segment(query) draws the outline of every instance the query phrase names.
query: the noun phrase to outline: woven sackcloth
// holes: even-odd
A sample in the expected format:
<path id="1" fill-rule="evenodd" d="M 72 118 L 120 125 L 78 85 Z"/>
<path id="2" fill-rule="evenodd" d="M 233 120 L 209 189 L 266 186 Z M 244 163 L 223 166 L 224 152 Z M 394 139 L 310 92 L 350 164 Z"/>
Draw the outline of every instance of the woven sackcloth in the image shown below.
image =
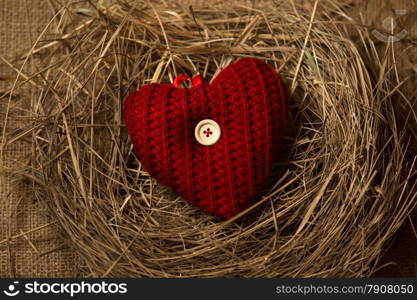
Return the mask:
<path id="1" fill-rule="evenodd" d="M 24 163 L 26 155 L 30 150 L 28 144 L 16 143 L 4 148 L 0 176 L 0 277 L 65 277 L 77 275 L 80 263 L 78 256 L 63 241 L 56 223 L 48 217 L 48 213 L 44 205 L 34 200 L 32 190 L 26 185 L 16 184 L 5 170 L 13 165 Z M 11 98 L 4 93 L 13 85 L 16 74 L 7 64 L 17 55 L 21 55 L 32 46 L 39 34 L 58 8 L 52 1 L 40 0 L 0 0 L 0 57 L 7 61 L 0 60 L 0 128 L 3 132 L 6 110 L 9 105 L 9 116 L 6 128 L 6 133 L 17 130 L 25 119 L 24 108 L 30 105 L 30 97 L 33 90 L 29 85 L 19 88 Z M 39 66 L 31 65 L 23 69 L 26 71 L 34 71 Z"/>

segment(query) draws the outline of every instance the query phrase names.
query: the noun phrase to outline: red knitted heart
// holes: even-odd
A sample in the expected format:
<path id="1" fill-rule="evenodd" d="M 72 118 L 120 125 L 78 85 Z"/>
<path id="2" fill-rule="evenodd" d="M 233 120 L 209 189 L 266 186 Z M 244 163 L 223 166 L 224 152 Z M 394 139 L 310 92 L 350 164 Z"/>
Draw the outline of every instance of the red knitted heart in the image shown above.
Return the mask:
<path id="1" fill-rule="evenodd" d="M 249 206 L 253 202 L 256 195 L 263 187 L 270 172 L 271 164 L 277 157 L 283 137 L 283 132 L 288 96 L 282 81 L 274 69 L 262 61 L 254 58 L 243 58 L 223 69 L 209 85 L 199 76 L 193 78 L 193 88 L 182 88 L 176 87 L 185 77 L 177 77 L 175 84 L 149 84 L 130 94 L 124 103 L 124 116 L 130 138 L 134 146 L 135 153 L 145 169 L 154 177 L 190 202 L 212 214 L 226 218 L 230 218 Z M 220 127 L 221 133 L 219 140 L 211 146 L 201 145 L 195 138 L 195 127 L 203 119 L 210 119 L 216 121 Z"/>

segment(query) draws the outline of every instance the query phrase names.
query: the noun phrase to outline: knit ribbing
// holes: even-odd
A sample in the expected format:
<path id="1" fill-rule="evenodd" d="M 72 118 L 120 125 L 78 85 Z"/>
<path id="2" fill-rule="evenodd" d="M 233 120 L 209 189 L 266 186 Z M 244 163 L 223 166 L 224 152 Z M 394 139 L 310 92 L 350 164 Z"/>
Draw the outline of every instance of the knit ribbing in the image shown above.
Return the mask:
<path id="1" fill-rule="evenodd" d="M 224 124 L 223 129 L 223 137 L 226 151 L 225 152 L 226 159 L 227 163 L 227 171 L 229 191 L 228 192 L 230 195 L 230 200 L 234 206 L 232 206 L 237 212 L 237 208 L 239 205 L 237 199 L 236 200 L 235 186 L 232 173 L 233 171 L 231 167 L 232 163 L 230 156 L 230 143 L 229 132 L 227 124 L 228 124 L 225 100 L 223 89 L 222 90 L 221 85 L 217 85 L 217 89 L 220 101 L 220 105 L 222 113 L 222 124 Z M 233 213 L 236 213 L 234 210 Z"/>
<path id="2" fill-rule="evenodd" d="M 150 118 L 146 117 L 149 115 L 150 107 L 152 96 L 157 89 L 157 85 L 153 85 L 149 87 L 150 91 L 148 95 L 143 98 L 143 99 L 145 103 L 144 107 L 143 112 L 144 127 L 145 131 L 143 134 L 143 138 L 145 139 L 144 148 L 145 164 L 146 162 L 150 162 L 152 161 L 152 157 L 151 156 L 152 152 L 150 148 L 151 142 L 150 144 L 150 139 L 151 137 L 149 128 Z M 131 122 L 135 122 L 137 120 L 135 120 Z M 140 108 L 139 111 L 141 110 Z"/>
<path id="3" fill-rule="evenodd" d="M 171 177 L 170 166 L 170 154 L 168 149 L 169 123 L 168 125 L 169 118 L 167 118 L 168 111 L 167 108 L 169 100 L 170 93 L 174 88 L 170 86 L 166 88 L 162 97 L 161 106 L 161 112 L 162 112 L 160 116 L 161 117 L 160 121 L 162 126 L 162 133 L 163 137 L 162 141 L 163 145 L 163 160 L 165 172 L 165 178 L 164 182 L 168 184 L 172 183 L 171 182 L 170 177 Z"/>
<path id="4" fill-rule="evenodd" d="M 230 68 L 232 76 L 233 76 L 238 87 L 240 93 L 240 97 L 241 103 L 243 107 L 243 116 L 244 122 L 243 126 L 245 137 L 245 146 L 246 154 L 245 152 L 247 158 L 246 162 L 248 165 L 248 179 L 249 195 L 254 196 L 254 176 L 253 163 L 252 158 L 253 160 L 251 145 L 251 135 L 249 131 L 250 129 L 249 116 L 248 101 L 247 95 L 242 84 L 242 82 L 239 76 L 235 70 L 235 66 L 233 66 Z"/>
<path id="5" fill-rule="evenodd" d="M 193 178 L 193 174 L 192 161 L 190 149 L 191 142 L 189 136 L 189 134 L 185 134 L 186 143 L 185 144 L 185 158 L 186 166 L 185 164 L 186 169 L 185 176 L 187 187 L 186 186 L 187 196 L 189 199 L 193 199 L 193 184 L 192 186 Z M 184 90 L 182 99 L 184 118 L 187 122 L 184 122 L 184 132 L 191 132 L 190 120 L 188 112 L 188 92 L 185 88 Z"/>
<path id="6" fill-rule="evenodd" d="M 213 180 L 214 180 L 212 172 L 213 168 L 211 158 L 209 146 L 204 148 L 205 152 L 206 160 L 206 165 L 208 176 L 207 178 L 209 195 L 209 207 L 211 211 L 215 211 L 216 204 L 216 200 L 214 196 L 213 189 Z M 208 110 L 208 106 L 206 102 L 205 92 L 204 85 L 200 90 L 200 102 L 202 106 L 203 115 L 207 116 Z"/>
<path id="7" fill-rule="evenodd" d="M 266 91 L 264 81 L 257 65 L 255 61 L 254 60 L 250 60 L 250 62 L 258 79 L 258 81 L 261 87 L 262 95 L 264 106 L 264 118 L 265 124 L 264 129 L 265 127 L 266 143 L 266 160 L 265 174 L 267 177 L 270 171 L 270 162 L 271 140 L 271 131 L 272 131 L 269 112 L 270 114 L 270 105 L 266 96 Z"/>

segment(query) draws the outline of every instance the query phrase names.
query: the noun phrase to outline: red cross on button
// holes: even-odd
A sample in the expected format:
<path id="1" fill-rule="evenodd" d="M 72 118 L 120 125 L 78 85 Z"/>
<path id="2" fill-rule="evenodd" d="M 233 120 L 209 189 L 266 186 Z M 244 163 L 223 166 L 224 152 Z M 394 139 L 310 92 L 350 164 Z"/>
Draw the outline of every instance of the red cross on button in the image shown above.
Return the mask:
<path id="1" fill-rule="evenodd" d="M 221 135 L 221 130 L 219 125 L 216 121 L 209 119 L 204 119 L 197 124 L 195 128 L 195 137 L 196 139 L 201 145 L 208 146 L 215 144 L 219 139 Z"/>
<path id="2" fill-rule="evenodd" d="M 211 128 L 206 128 L 208 129 L 203 131 L 203 132 L 206 136 L 207 137 L 208 137 L 212 134 L 214 133 L 209 129 Z"/>

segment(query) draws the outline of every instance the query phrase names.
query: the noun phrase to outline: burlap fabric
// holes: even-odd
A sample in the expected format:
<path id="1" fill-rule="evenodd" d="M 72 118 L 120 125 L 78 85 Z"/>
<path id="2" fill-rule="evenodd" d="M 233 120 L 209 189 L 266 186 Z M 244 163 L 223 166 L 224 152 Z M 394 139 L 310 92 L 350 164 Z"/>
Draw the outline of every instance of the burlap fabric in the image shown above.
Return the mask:
<path id="1" fill-rule="evenodd" d="M 31 189 L 26 186 L 13 183 L 9 175 L 5 174 L 4 169 L 0 169 L 0 277 L 14 277 L 77 276 L 79 268 L 80 261 L 76 254 L 64 244 L 56 224 L 49 218 L 45 207 L 33 199 Z M 40 0 L 0 0 L 0 56 L 9 61 L 17 54 L 22 53 L 31 46 L 39 34 L 53 15 L 56 8 L 52 1 Z M 18 129 L 20 124 L 24 121 L 25 113 L 16 108 L 28 106 L 31 90 L 28 86 L 23 89 L 19 89 L 18 94 L 11 99 L 10 106 L 11 121 L 7 123 L 7 131 Z M 24 162 L 25 155 L 29 150 L 27 145 L 20 143 L 4 149 L 3 160 L 6 168 L 17 162 Z M 16 73 L 9 68 L 6 63 L 0 60 L 0 97 L 4 95 L 4 91 L 13 84 Z M 0 129 L 3 131 L 6 108 L 9 97 L 2 97 L 0 101 Z M 31 65 L 29 69 L 34 70 L 37 66 Z"/>
<path id="2" fill-rule="evenodd" d="M 0 277 L 54 277 L 75 276 L 79 275 L 82 263 L 80 259 L 65 241 L 54 221 L 48 217 L 48 213 L 44 206 L 34 199 L 33 193 L 28 186 L 15 184 L 10 176 L 4 173 L 4 169 L 0 165 Z M 10 60 L 17 54 L 21 54 L 31 46 L 59 6 L 58 1 L 36 0 L 0 0 L 0 57 Z M 393 15 L 398 22 L 398 30 L 404 29 L 408 31 L 407 39 L 416 39 L 416 8 L 417 0 L 373 0 L 367 1 L 357 0 L 351 1 L 356 6 L 352 8 L 352 15 L 356 18 L 376 27 L 383 27 L 383 19 Z M 400 230 L 396 240 L 383 260 L 382 265 L 393 260 L 396 264 L 383 269 L 376 275 L 383 276 L 417 276 L 417 239 L 410 222 L 406 222 Z M 400 77 L 410 79 L 407 83 L 410 94 L 415 100 L 414 91 L 417 80 L 417 51 L 410 49 L 404 53 L 405 44 L 400 42 L 396 44 L 397 61 L 400 67 Z M 31 88 L 22 89 L 11 99 L 10 120 L 7 124 L 6 131 L 19 129 L 19 124 L 25 121 L 25 111 L 20 109 L 30 104 Z M 0 130 L 3 131 L 5 113 L 9 97 L 2 97 L 6 89 L 10 87 L 16 74 L 0 58 Z M 17 163 L 25 163 L 24 158 L 30 150 L 27 145 L 20 143 L 5 148 L 3 152 L 3 161 L 6 168 Z M 407 16 L 396 15 L 396 9 L 406 9 Z M 415 212 L 410 219 L 414 219 L 414 228 L 417 228 L 417 220 Z M 37 65 L 29 65 L 28 69 L 36 70 Z"/>

